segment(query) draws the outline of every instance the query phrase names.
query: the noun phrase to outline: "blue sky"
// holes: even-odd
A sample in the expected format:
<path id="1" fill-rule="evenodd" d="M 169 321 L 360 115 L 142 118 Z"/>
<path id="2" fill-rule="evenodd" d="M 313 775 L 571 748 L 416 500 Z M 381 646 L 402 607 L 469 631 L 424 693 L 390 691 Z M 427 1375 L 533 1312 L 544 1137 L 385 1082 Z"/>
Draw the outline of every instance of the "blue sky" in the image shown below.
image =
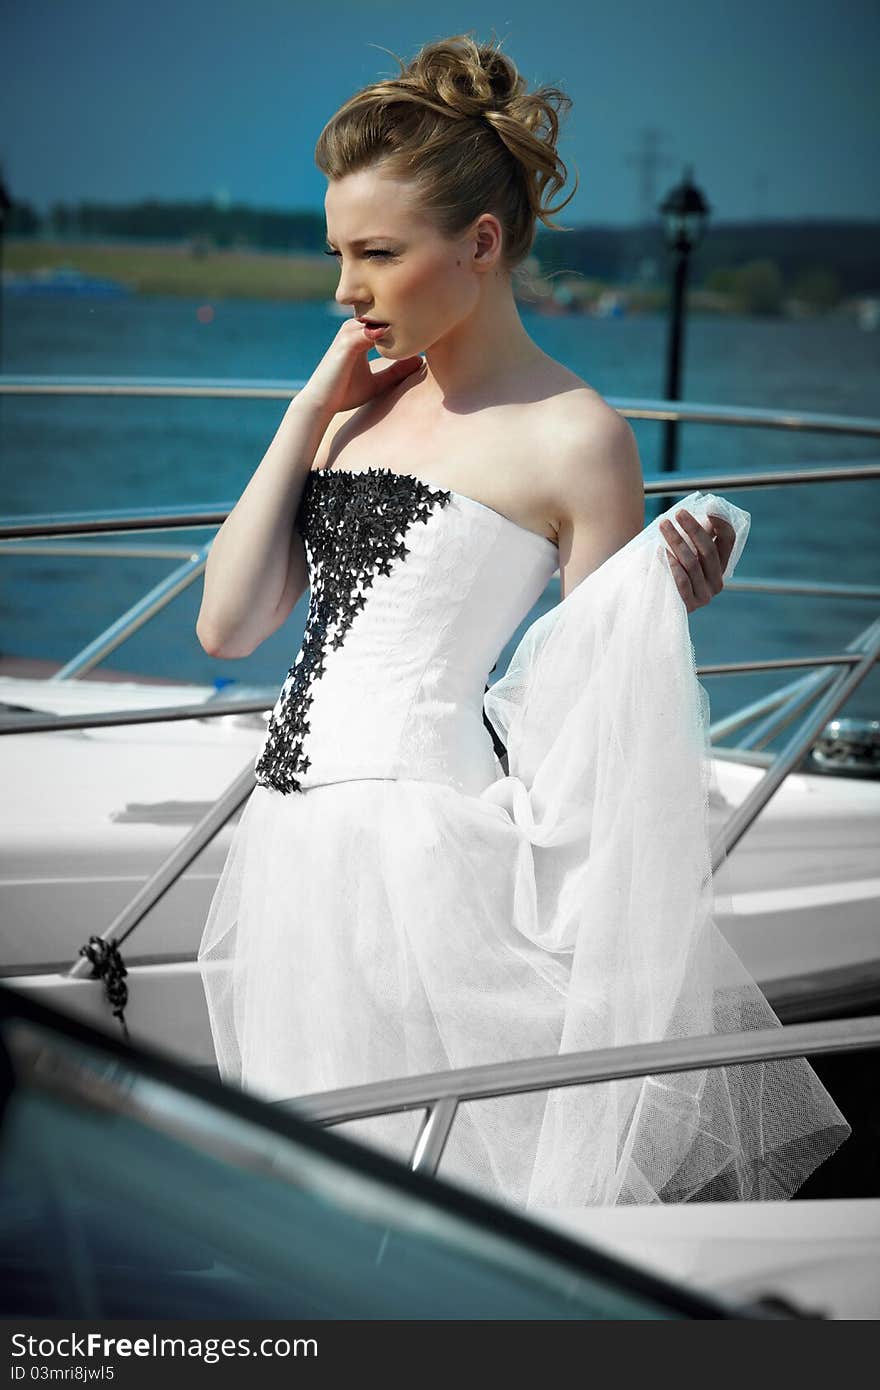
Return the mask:
<path id="1" fill-rule="evenodd" d="M 323 124 L 352 91 L 398 69 L 382 46 L 408 58 L 427 40 L 469 30 L 479 39 L 499 38 L 530 83 L 560 84 L 575 101 L 560 144 L 561 156 L 580 173 L 580 189 L 559 219 L 568 224 L 630 224 L 640 217 L 640 176 L 635 162 L 648 127 L 659 131 L 655 192 L 659 200 L 690 162 L 718 221 L 742 218 L 880 217 L 880 4 L 873 0 L 618 0 L 609 6 L 554 0 L 419 4 L 385 0 L 136 0 L 3 0 L 0 159 L 12 195 L 45 210 L 54 199 L 124 202 L 150 196 L 171 200 L 220 196 L 272 208 L 322 207 L 326 179 L 313 165 L 313 146 Z"/>

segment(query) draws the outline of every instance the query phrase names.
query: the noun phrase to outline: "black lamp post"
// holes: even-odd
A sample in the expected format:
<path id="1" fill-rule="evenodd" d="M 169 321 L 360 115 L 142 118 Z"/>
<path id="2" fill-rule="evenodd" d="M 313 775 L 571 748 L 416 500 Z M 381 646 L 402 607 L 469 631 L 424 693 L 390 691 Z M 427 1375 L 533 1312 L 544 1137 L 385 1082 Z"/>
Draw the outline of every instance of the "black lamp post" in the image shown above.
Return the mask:
<path id="1" fill-rule="evenodd" d="M 3 247 L 3 240 L 7 216 L 12 210 L 12 201 L 3 180 L 2 172 L 0 172 L 0 297 L 2 297 Z M 2 300 L 0 300 L 0 331 L 2 331 Z M 2 342 L 0 342 L 0 371 L 2 371 Z"/>
<path id="2" fill-rule="evenodd" d="M 663 214 L 667 245 L 674 258 L 672 308 L 668 345 L 665 396 L 666 400 L 680 400 L 681 361 L 684 335 L 684 305 L 689 255 L 702 240 L 711 208 L 700 190 L 692 181 L 693 167 L 687 166 L 681 183 L 672 189 L 658 209 Z M 678 420 L 666 421 L 661 468 L 662 473 L 675 471 Z M 672 505 L 672 500 L 660 497 L 658 514 Z"/>

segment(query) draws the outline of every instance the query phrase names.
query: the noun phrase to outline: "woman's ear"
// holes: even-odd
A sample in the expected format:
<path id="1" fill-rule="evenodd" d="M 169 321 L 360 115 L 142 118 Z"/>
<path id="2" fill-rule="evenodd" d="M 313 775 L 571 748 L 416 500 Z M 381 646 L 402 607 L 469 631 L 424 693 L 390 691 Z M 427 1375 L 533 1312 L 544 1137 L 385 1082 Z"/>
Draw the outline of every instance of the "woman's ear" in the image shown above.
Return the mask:
<path id="1" fill-rule="evenodd" d="M 475 240 L 474 269 L 486 270 L 496 267 L 502 253 L 502 230 L 499 220 L 494 214 L 486 213 L 480 216 L 473 230 Z"/>

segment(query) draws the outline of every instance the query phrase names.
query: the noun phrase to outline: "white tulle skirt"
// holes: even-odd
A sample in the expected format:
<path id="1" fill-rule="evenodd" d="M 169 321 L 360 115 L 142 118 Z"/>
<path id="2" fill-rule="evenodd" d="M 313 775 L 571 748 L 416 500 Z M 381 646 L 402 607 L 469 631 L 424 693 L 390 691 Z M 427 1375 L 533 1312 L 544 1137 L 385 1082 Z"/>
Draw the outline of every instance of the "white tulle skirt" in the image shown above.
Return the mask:
<path id="1" fill-rule="evenodd" d="M 418 779 L 345 780 L 286 795 L 258 784 L 244 807 L 211 907 L 198 954 L 222 1078 L 272 1100 L 424 1072 L 679 1037 L 782 1026 L 765 997 L 714 923 L 710 866 L 708 700 L 695 675 L 686 614 L 653 523 L 527 631 L 505 675 L 487 694 L 486 709 L 508 747 L 509 770 L 477 796 Z M 788 1197 L 849 1135 L 850 1127 L 806 1059 L 786 1059 L 611 1082 L 464 1104 L 453 1127 L 439 1173 L 517 1208 Z M 340 1130 L 406 1160 L 423 1117 L 413 1113 L 365 1119 Z M 695 516 L 722 512 L 737 524 L 739 542 L 726 575 L 742 549 L 749 518 L 722 499 L 693 494 L 683 502 Z"/>

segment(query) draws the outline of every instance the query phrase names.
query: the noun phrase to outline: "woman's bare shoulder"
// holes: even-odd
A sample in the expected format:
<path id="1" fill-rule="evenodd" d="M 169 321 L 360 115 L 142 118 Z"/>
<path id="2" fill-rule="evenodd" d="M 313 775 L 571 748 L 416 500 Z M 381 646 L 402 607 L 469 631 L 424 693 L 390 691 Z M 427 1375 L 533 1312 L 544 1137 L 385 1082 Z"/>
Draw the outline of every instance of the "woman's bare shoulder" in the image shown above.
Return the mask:
<path id="1" fill-rule="evenodd" d="M 530 414 L 530 443 L 540 442 L 540 454 L 548 474 L 556 479 L 556 487 L 567 495 L 578 478 L 583 482 L 585 473 L 594 473 L 596 482 L 602 482 L 602 474 L 615 465 L 621 454 L 632 456 L 637 451 L 634 434 L 628 420 L 593 386 L 562 365 L 551 360 L 552 365 L 545 374 Z"/>
<path id="2" fill-rule="evenodd" d="M 542 489 L 559 548 L 562 591 L 566 595 L 577 583 L 636 534 L 644 525 L 644 483 L 637 442 L 629 421 L 594 388 L 563 367 L 557 377 L 561 388 L 545 395 L 535 420 L 541 434 Z"/>
<path id="3" fill-rule="evenodd" d="M 562 432 L 606 427 L 616 419 L 624 418 L 604 397 L 597 388 L 554 359 L 548 358 L 546 366 L 541 374 L 541 390 L 536 399 L 543 429 L 550 423 L 556 423 Z"/>
<path id="4" fill-rule="evenodd" d="M 596 388 L 560 364 L 553 362 L 531 419 L 535 430 L 532 442 L 539 441 L 543 492 L 552 514 L 557 533 L 575 526 L 589 526 L 612 513 L 623 515 L 627 527 L 636 524 L 643 513 L 643 478 L 636 437 L 629 422 Z"/>

